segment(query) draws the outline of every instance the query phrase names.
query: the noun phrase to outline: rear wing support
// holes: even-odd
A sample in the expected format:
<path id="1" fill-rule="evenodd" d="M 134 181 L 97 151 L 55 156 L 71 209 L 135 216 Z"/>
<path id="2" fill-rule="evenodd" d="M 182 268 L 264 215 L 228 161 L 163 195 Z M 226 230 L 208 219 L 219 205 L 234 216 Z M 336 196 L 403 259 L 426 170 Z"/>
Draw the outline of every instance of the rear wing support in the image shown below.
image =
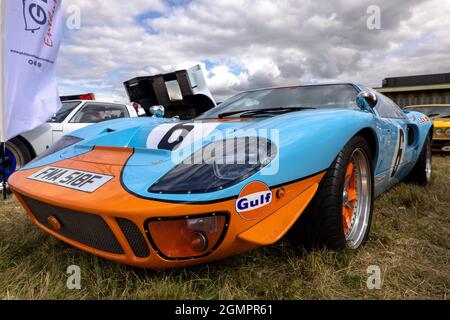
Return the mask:
<path id="1" fill-rule="evenodd" d="M 170 118 L 177 116 L 182 120 L 186 120 L 194 118 L 217 105 L 206 83 L 205 76 L 199 64 L 189 69 L 177 71 L 170 73 L 148 76 L 134 78 L 125 82 L 124 85 L 130 101 L 138 103 L 143 107 L 147 115 L 150 115 L 149 110 L 151 106 L 157 105 L 161 105 L 165 107 L 165 116 Z"/>

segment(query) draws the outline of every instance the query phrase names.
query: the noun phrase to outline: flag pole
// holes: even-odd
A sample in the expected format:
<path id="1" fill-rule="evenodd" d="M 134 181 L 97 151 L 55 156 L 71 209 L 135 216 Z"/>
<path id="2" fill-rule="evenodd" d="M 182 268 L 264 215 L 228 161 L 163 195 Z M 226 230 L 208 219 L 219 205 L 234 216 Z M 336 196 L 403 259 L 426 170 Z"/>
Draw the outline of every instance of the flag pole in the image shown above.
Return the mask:
<path id="1" fill-rule="evenodd" d="M 7 198 L 7 191 L 6 172 L 6 144 L 5 142 L 1 142 L 1 148 L 2 174 L 2 186 L 3 196 L 3 200 L 6 200 Z"/>
<path id="2" fill-rule="evenodd" d="M 7 199 L 6 180 L 6 124 L 5 113 L 6 99 L 5 92 L 6 94 L 5 75 L 5 57 L 6 27 L 6 4 L 7 0 L 1 0 L 0 9 L 0 140 L 1 144 L 0 148 L 2 165 L 1 164 L 2 174 L 2 179 L 3 199 Z"/>

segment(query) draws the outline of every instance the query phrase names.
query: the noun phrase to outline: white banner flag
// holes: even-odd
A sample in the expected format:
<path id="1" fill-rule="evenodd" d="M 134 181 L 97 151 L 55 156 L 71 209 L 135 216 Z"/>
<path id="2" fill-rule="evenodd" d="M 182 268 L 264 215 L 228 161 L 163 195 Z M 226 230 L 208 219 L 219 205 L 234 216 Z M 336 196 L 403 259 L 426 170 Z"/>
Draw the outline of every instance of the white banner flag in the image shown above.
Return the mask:
<path id="1" fill-rule="evenodd" d="M 1 135 L 2 141 L 10 139 L 21 133 L 32 129 L 47 121 L 61 106 L 56 80 L 56 60 L 62 35 L 61 0 L 1 0 L 3 7 L 6 25 L 3 24 L 3 50 L 4 72 L 3 76 L 5 96 L 1 119 L 3 120 Z"/>

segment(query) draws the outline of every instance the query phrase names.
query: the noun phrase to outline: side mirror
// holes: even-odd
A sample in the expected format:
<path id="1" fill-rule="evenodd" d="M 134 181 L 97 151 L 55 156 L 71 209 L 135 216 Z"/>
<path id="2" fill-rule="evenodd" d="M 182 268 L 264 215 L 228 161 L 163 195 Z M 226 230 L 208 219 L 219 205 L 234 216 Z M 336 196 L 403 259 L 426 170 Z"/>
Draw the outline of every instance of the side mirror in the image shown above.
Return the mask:
<path id="1" fill-rule="evenodd" d="M 372 109 L 373 108 L 377 105 L 378 101 L 377 95 L 372 92 L 368 91 L 361 91 L 357 96 L 357 105 L 364 110 Z"/>
<path id="2" fill-rule="evenodd" d="M 165 113 L 165 109 L 164 106 L 160 105 L 157 105 L 150 107 L 149 111 L 153 116 L 154 117 L 163 118 Z"/>

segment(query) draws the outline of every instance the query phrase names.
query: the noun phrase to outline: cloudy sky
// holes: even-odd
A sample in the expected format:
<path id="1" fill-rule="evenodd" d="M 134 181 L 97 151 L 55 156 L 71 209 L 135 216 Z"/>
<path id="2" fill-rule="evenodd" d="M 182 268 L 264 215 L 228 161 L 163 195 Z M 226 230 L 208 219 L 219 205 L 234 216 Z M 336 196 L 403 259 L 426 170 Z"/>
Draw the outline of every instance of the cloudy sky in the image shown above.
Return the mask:
<path id="1" fill-rule="evenodd" d="M 384 77 L 429 73 L 450 72 L 450 0 L 336 0 L 330 1 L 310 0 L 130 0 L 63 0 L 64 18 L 69 18 L 74 8 L 81 12 L 81 28 L 75 29 L 65 28 L 63 42 L 60 53 L 58 75 L 61 94 L 96 92 L 97 98 L 115 101 L 127 100 L 122 82 L 134 77 L 173 71 L 200 63 L 204 67 L 210 89 L 219 101 L 245 89 L 287 84 L 347 81 L 357 82 L 372 86 L 380 86 Z M 373 12 L 367 9 L 374 4 L 380 9 L 381 28 L 370 30 L 366 21 L 375 22 Z"/>

